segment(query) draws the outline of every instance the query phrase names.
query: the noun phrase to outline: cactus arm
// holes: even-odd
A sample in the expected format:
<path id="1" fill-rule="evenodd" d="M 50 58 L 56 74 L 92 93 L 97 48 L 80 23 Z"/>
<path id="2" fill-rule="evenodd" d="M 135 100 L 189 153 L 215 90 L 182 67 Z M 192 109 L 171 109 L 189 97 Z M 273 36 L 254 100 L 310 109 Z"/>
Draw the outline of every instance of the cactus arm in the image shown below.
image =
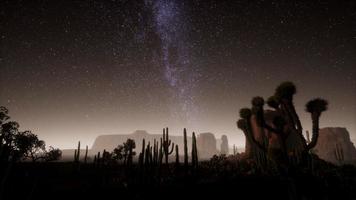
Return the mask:
<path id="1" fill-rule="evenodd" d="M 173 153 L 174 147 L 175 146 L 174 143 L 172 143 L 171 148 L 171 149 L 168 153 L 169 155 Z"/>

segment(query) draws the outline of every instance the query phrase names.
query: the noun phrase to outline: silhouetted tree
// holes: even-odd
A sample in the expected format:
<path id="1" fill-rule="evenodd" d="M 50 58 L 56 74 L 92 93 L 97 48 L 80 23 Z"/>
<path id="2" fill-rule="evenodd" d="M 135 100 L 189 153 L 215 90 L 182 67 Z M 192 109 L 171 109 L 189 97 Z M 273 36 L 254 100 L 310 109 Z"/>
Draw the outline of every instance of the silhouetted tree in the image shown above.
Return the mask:
<path id="1" fill-rule="evenodd" d="M 301 123 L 294 106 L 293 99 L 294 94 L 296 94 L 296 86 L 291 82 L 283 82 L 277 87 L 274 95 L 267 100 L 267 104 L 275 110 L 264 110 L 264 99 L 261 97 L 254 97 L 251 102 L 252 104 L 252 109 L 244 108 L 240 110 L 240 120 L 238 120 L 237 125 L 244 133 L 248 142 L 253 146 L 254 154 L 261 152 L 268 153 L 270 158 L 277 155 L 277 160 L 283 159 L 287 163 L 289 154 L 298 154 L 298 156 L 309 152 L 310 149 L 314 148 L 317 142 L 319 133 L 319 120 L 321 113 L 327 109 L 327 102 L 324 100 L 319 98 L 309 101 L 306 105 L 306 111 L 311 113 L 313 128 L 313 134 L 311 142 L 309 143 L 305 140 Z M 287 142 L 288 138 L 293 135 L 294 141 Z M 277 145 L 280 149 L 275 149 Z"/>
<path id="2" fill-rule="evenodd" d="M 113 159 L 117 161 L 121 161 L 124 157 L 125 152 L 124 151 L 124 146 L 122 145 L 118 145 L 113 151 L 112 153 L 113 157 Z"/>
<path id="3" fill-rule="evenodd" d="M 49 148 L 51 149 L 47 152 L 45 148 L 45 142 L 39 139 L 38 136 L 30 131 L 19 131 L 19 124 L 14 121 L 8 121 L 10 118 L 8 114 L 8 110 L 4 107 L 0 105 L 0 161 L 14 161 L 30 159 L 34 162 L 38 160 L 46 160 L 46 156 L 50 156 L 52 160 L 61 156 L 57 155 L 62 152 L 58 149 Z"/>
<path id="4" fill-rule="evenodd" d="M 43 140 L 39 140 L 38 136 L 34 134 L 30 131 L 23 131 L 25 132 L 21 132 L 15 136 L 15 141 L 14 139 L 15 147 L 15 152 L 17 152 L 18 156 L 18 158 L 25 159 L 30 159 L 34 162 L 40 159 L 44 159 L 46 154 L 45 143 Z"/>
<path id="5" fill-rule="evenodd" d="M 135 141 L 132 139 L 127 139 L 127 141 L 123 144 L 124 148 L 124 163 L 128 165 L 131 165 L 133 160 L 133 156 L 137 155 L 135 154 L 137 153 L 132 150 L 136 148 Z"/>
<path id="6" fill-rule="evenodd" d="M 15 149 L 14 142 L 15 136 L 18 134 L 19 130 L 18 131 L 19 125 L 18 123 L 13 121 L 9 121 L 2 124 L 1 129 L 0 142 L 1 140 L 0 154 L 1 160 L 5 161 L 9 161 L 9 159 L 15 159 L 14 152 L 14 147 Z"/>
<path id="7" fill-rule="evenodd" d="M 49 152 L 48 150 L 45 154 L 45 161 L 49 162 L 51 161 L 55 161 L 60 159 L 62 155 L 62 151 L 61 150 L 57 148 L 53 148 L 51 145 L 49 148 Z"/>

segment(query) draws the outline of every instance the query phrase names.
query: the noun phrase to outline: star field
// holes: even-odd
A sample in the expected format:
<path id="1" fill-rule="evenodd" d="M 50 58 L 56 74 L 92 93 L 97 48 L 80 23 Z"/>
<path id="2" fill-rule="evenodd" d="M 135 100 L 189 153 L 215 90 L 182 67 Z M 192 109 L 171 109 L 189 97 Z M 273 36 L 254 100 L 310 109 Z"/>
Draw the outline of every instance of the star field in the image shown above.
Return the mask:
<path id="1" fill-rule="evenodd" d="M 160 132 L 162 127 L 168 126 L 172 128 L 172 134 L 180 134 L 183 127 L 200 132 L 209 131 L 218 135 L 227 134 L 232 143 L 243 144 L 243 136 L 235 126 L 238 109 L 248 105 L 251 98 L 258 95 L 267 97 L 272 94 L 275 86 L 282 81 L 289 80 L 296 83 L 298 90 L 295 103 L 307 131 L 311 126 L 310 117 L 304 111 L 304 104 L 313 97 L 324 97 L 330 102 L 330 110 L 321 117 L 321 126 L 339 126 L 348 128 L 353 140 L 356 141 L 356 7 L 353 1 L 337 2 L 311 1 L 275 1 L 165 0 L 43 1 L 4 0 L 0 4 L 0 104 L 9 108 L 12 118 L 20 123 L 23 129 L 31 129 L 50 144 L 61 147 L 70 148 L 79 140 L 89 144 L 100 134 L 130 133 L 137 129 L 143 129 L 152 132 Z"/>

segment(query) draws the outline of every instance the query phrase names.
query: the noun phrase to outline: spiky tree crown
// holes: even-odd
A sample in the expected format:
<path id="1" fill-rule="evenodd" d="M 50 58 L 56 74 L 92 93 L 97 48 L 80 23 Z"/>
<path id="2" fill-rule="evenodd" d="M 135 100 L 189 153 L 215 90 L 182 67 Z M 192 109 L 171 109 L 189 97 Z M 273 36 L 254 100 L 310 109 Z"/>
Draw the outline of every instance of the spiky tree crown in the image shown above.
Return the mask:
<path id="1" fill-rule="evenodd" d="M 317 99 L 310 100 L 306 105 L 306 111 L 310 113 L 320 113 L 327 110 L 327 108 L 328 102 L 326 100 L 319 98 L 315 98 Z"/>
<path id="2" fill-rule="evenodd" d="M 244 130 L 246 127 L 246 120 L 242 119 L 241 119 L 237 121 L 237 125 L 239 129 Z"/>
<path id="3" fill-rule="evenodd" d="M 239 113 L 241 118 L 245 119 L 249 119 L 251 117 L 252 113 L 251 114 L 251 109 L 247 108 L 241 108 Z"/>
<path id="4" fill-rule="evenodd" d="M 277 97 L 276 96 L 272 96 L 268 98 L 267 102 L 268 106 L 273 107 L 271 108 L 277 109 L 279 106 L 279 101 Z"/>
<path id="5" fill-rule="evenodd" d="M 276 88 L 275 93 L 275 97 L 280 99 L 284 99 L 291 100 L 293 99 L 293 95 L 296 94 L 296 87 L 294 83 L 290 82 L 283 82 Z"/>
<path id="6" fill-rule="evenodd" d="M 251 102 L 254 107 L 262 107 L 264 104 L 264 99 L 262 97 L 256 96 L 258 97 L 254 97 L 252 100 L 252 102 Z"/>

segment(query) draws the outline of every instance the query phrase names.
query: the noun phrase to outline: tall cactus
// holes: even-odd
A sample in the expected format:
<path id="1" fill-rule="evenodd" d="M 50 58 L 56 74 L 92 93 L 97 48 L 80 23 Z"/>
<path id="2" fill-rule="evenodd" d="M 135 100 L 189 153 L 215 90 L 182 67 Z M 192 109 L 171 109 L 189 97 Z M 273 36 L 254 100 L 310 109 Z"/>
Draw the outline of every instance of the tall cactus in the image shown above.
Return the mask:
<path id="1" fill-rule="evenodd" d="M 168 129 L 168 127 L 164 129 L 163 130 L 163 138 L 162 143 L 163 151 L 165 158 L 165 163 L 168 164 L 168 159 L 169 155 L 173 153 L 174 147 L 174 142 L 173 144 L 169 138 Z"/>
<path id="2" fill-rule="evenodd" d="M 145 151 L 145 165 L 148 166 L 151 164 L 151 158 L 150 160 L 151 154 L 150 156 L 151 152 L 151 148 L 150 143 L 149 141 Z"/>
<path id="3" fill-rule="evenodd" d="M 97 154 L 97 165 L 100 166 L 101 161 L 100 152 L 100 150 Z"/>
<path id="4" fill-rule="evenodd" d="M 161 165 L 163 161 L 163 153 L 164 155 L 163 150 L 163 140 L 164 139 L 160 138 L 160 146 L 159 151 L 158 164 Z"/>
<path id="5" fill-rule="evenodd" d="M 175 154 L 176 158 L 175 161 L 176 159 L 176 166 L 178 167 L 180 165 L 179 158 L 179 150 L 178 145 L 175 145 L 175 152 L 176 156 Z"/>
<path id="6" fill-rule="evenodd" d="M 85 165 L 87 163 L 88 149 L 88 145 L 86 145 L 86 149 L 85 154 L 84 161 Z"/>
<path id="7" fill-rule="evenodd" d="M 140 154 L 139 155 L 139 164 L 141 168 L 143 167 L 145 154 L 145 139 L 143 139 L 142 142 L 142 149 Z"/>
<path id="8" fill-rule="evenodd" d="M 80 142 L 79 140 L 77 148 L 74 153 L 74 160 L 75 162 L 79 162 L 80 158 Z"/>
<path id="9" fill-rule="evenodd" d="M 233 155 L 236 155 L 237 153 L 237 148 L 235 144 L 233 146 Z"/>
<path id="10" fill-rule="evenodd" d="M 188 167 L 188 152 L 187 137 L 187 132 L 185 127 L 183 131 L 184 139 L 184 166 L 187 167 Z"/>
<path id="11" fill-rule="evenodd" d="M 75 149 L 74 154 L 74 162 L 77 162 L 77 149 Z"/>
<path id="12" fill-rule="evenodd" d="M 192 134 L 192 165 L 195 169 L 198 165 L 198 153 L 197 151 L 196 136 L 194 131 Z"/>
<path id="13" fill-rule="evenodd" d="M 155 165 L 155 167 L 158 163 L 158 154 L 159 156 L 158 151 L 158 140 L 157 142 L 155 138 L 154 140 L 153 153 L 153 165 Z"/>

